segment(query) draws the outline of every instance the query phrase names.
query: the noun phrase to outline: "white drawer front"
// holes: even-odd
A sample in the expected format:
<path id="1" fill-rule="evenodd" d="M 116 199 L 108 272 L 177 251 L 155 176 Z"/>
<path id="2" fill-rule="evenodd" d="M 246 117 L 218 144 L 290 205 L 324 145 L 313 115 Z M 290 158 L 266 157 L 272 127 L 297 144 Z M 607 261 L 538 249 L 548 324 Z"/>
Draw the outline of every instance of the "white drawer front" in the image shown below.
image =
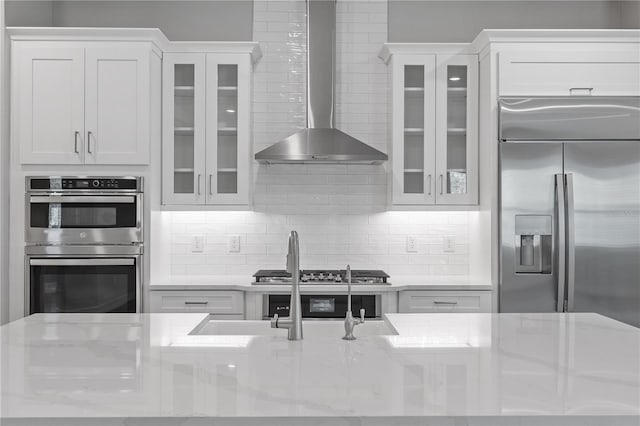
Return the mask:
<path id="1" fill-rule="evenodd" d="M 151 312 L 198 312 L 227 315 L 244 314 L 244 293 L 240 291 L 154 291 L 151 295 Z"/>
<path id="2" fill-rule="evenodd" d="M 491 312 L 491 292 L 486 291 L 455 291 L 451 292 L 431 291 L 402 291 L 399 296 L 399 313 L 406 313 L 452 312 Z"/>
<path id="3" fill-rule="evenodd" d="M 499 53 L 499 96 L 563 96 L 578 95 L 611 96 L 640 95 L 640 50 L 635 52 L 506 52 Z"/>

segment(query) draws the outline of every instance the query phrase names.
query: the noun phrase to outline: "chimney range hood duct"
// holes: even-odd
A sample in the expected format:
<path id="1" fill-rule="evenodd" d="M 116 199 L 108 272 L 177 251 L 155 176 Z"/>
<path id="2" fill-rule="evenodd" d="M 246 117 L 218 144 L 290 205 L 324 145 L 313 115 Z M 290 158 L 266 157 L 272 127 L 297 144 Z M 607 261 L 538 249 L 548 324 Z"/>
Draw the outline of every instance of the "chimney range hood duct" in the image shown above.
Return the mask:
<path id="1" fill-rule="evenodd" d="M 379 164 L 389 159 L 386 154 L 339 130 L 334 128 L 335 113 L 334 108 L 335 86 L 335 40 L 336 0 L 307 0 L 307 128 L 302 130 L 255 154 L 255 159 L 261 163 L 316 163 L 325 164 L 329 163 L 350 164 Z"/>

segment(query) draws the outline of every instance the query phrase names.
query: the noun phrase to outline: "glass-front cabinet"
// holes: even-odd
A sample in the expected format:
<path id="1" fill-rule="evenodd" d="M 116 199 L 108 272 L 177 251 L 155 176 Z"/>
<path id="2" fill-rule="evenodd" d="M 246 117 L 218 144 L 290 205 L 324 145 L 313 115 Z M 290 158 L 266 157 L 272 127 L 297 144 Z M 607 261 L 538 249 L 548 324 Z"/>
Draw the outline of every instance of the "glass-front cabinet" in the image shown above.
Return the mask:
<path id="1" fill-rule="evenodd" d="M 164 55 L 163 93 L 163 205 L 190 205 L 197 204 L 220 205 L 249 205 L 250 157 L 250 90 L 251 54 L 186 53 L 169 53 Z"/>
<path id="2" fill-rule="evenodd" d="M 392 106 L 391 175 L 392 187 L 391 203 L 396 206 L 441 204 L 446 205 L 466 204 L 471 205 L 478 203 L 478 56 L 472 54 L 464 55 L 418 54 L 414 53 L 389 54 L 387 59 L 391 62 Z"/>

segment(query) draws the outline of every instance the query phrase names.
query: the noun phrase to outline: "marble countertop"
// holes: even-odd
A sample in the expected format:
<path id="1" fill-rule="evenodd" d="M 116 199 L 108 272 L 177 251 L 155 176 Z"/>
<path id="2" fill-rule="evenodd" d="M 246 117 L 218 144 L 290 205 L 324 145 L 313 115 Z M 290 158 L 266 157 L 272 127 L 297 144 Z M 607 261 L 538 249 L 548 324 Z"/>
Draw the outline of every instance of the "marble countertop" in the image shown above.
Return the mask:
<path id="1" fill-rule="evenodd" d="M 290 292 L 290 285 L 252 285 L 253 278 L 245 275 L 213 275 L 211 276 L 173 276 L 162 279 L 152 279 L 149 286 L 151 291 L 164 290 L 235 290 L 251 292 L 276 292 L 283 291 Z M 464 276 L 393 276 L 389 285 L 354 285 L 351 289 L 355 292 L 380 292 L 412 290 L 492 290 L 492 283 Z M 336 291 L 346 290 L 347 285 L 310 285 L 306 284 L 301 287 L 302 292 L 331 290 Z"/>
<path id="2" fill-rule="evenodd" d="M 49 418 L 65 418 L 59 425 L 149 425 L 141 419 L 165 418 L 160 425 L 212 425 L 202 419 L 214 417 L 216 426 L 229 424 L 282 425 L 340 424 L 517 425 L 549 424 L 582 425 L 638 425 L 640 413 L 640 330 L 596 314 L 387 314 L 386 319 L 397 335 L 361 337 L 352 342 L 342 341 L 339 336 L 307 336 L 304 341 L 288 342 L 285 330 L 270 336 L 215 335 L 201 336 L 188 334 L 208 317 L 202 314 L 38 314 L 0 327 L 2 359 L 0 424 L 51 425 Z M 466 423 L 445 422 L 463 416 Z M 532 419 L 553 420 L 549 423 L 537 423 Z"/>

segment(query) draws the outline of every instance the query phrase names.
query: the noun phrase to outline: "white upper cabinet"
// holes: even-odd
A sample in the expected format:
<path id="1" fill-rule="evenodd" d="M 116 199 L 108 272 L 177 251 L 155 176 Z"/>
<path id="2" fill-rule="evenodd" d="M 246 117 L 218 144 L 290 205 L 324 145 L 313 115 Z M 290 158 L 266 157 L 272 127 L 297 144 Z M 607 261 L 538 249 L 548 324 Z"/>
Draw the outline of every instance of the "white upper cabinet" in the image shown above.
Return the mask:
<path id="1" fill-rule="evenodd" d="M 8 31 L 11 37 L 12 71 L 12 138 L 15 146 L 20 146 L 20 161 L 24 164 L 148 164 L 152 121 L 152 89 L 152 72 L 160 73 L 160 50 L 149 40 L 161 32 L 157 30 L 139 30 L 127 41 L 128 30 L 101 29 L 82 30 L 51 28 L 25 29 L 13 28 Z"/>
<path id="2" fill-rule="evenodd" d="M 13 58 L 12 101 L 13 135 L 19 143 L 22 163 L 79 164 L 84 163 L 84 98 L 85 94 L 84 77 L 84 49 L 68 45 L 56 47 L 41 48 L 29 45 L 13 50 Z"/>
<path id="3" fill-rule="evenodd" d="M 548 42 L 544 51 L 532 51 L 526 46 L 513 51 L 499 52 L 499 96 L 563 96 L 578 95 L 609 96 L 640 96 L 640 51 L 636 44 L 628 43 L 628 47 L 619 48 L 615 51 L 601 51 L 597 45 L 590 51 L 563 50 Z"/>
<path id="4" fill-rule="evenodd" d="M 464 55 L 450 56 L 438 55 L 436 75 L 436 173 L 437 177 L 436 204 L 478 204 L 478 59 L 476 55 Z"/>
<path id="5" fill-rule="evenodd" d="M 149 152 L 150 89 L 149 62 L 150 53 L 147 49 L 117 48 L 93 48 L 86 50 L 85 61 L 85 125 L 86 163 L 105 164 L 148 164 Z"/>
<path id="6" fill-rule="evenodd" d="M 215 51 L 165 53 L 163 63 L 163 205 L 212 205 L 245 206 L 250 204 L 251 157 L 250 118 L 251 106 L 250 102 L 252 59 L 259 57 L 258 43 L 238 43 L 227 46 L 223 43 L 211 43 L 210 48 Z M 244 53 L 228 53 L 230 46 L 238 52 L 244 49 Z"/>
<path id="7" fill-rule="evenodd" d="M 199 53 L 168 53 L 163 56 L 163 171 L 162 177 L 163 199 L 164 204 L 204 204 L 206 198 L 202 187 L 206 172 L 205 120 L 206 90 L 206 56 Z"/>
<path id="8" fill-rule="evenodd" d="M 449 53 L 445 52 L 431 53 L 428 45 L 420 46 L 412 45 L 407 50 L 400 45 L 400 51 L 392 44 L 387 44 L 380 56 L 391 65 L 392 98 L 391 103 L 392 118 L 390 186 L 392 190 L 391 204 L 395 206 L 430 205 L 473 205 L 478 203 L 478 57 L 474 54 Z"/>

